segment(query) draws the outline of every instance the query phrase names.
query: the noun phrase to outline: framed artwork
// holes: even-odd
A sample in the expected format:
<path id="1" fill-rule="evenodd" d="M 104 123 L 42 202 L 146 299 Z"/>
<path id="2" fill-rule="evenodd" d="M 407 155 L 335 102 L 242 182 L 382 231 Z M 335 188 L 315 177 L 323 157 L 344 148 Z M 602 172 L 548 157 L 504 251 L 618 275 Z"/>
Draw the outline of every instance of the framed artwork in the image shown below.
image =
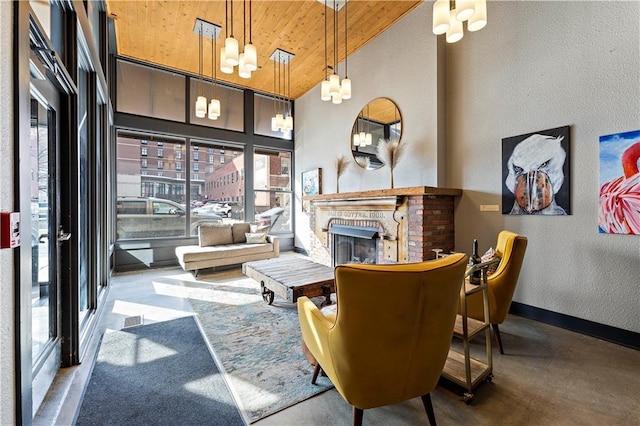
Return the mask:
<path id="1" fill-rule="evenodd" d="M 302 193 L 303 197 L 306 196 L 321 194 L 322 182 L 322 168 L 317 168 L 309 171 L 302 172 Z M 308 212 L 310 204 L 308 200 L 303 200 L 302 207 L 304 212 Z"/>
<path id="2" fill-rule="evenodd" d="M 560 127 L 502 139 L 502 162 L 503 166 L 502 179 L 502 213 L 513 215 L 570 215 L 569 154 L 570 126 Z"/>
<path id="3" fill-rule="evenodd" d="M 603 136 L 599 137 L 599 191 L 598 228 L 600 233 L 640 235 L 640 175 L 638 164 L 640 157 L 640 130 Z"/>

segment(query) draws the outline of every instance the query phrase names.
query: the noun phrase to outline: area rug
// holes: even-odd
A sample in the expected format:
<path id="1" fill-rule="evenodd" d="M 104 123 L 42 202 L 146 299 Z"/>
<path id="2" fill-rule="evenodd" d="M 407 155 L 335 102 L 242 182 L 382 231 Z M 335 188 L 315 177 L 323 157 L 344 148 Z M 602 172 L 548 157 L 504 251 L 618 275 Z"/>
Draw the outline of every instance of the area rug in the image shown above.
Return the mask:
<path id="1" fill-rule="evenodd" d="M 193 316 L 169 321 L 128 328 L 119 331 L 107 332 L 103 337 L 96 360 L 77 419 L 76 425 L 245 425 L 224 380 L 213 360 L 211 353 Z"/>
<path id="2" fill-rule="evenodd" d="M 272 306 L 262 300 L 258 283 L 243 275 L 208 283 L 199 281 L 196 288 L 190 288 L 189 299 L 224 373 L 230 388 L 247 423 L 251 423 L 334 387 L 327 377 L 320 377 L 315 385 L 311 384 L 313 369 L 304 356 L 301 347 L 301 334 L 298 319 L 296 305 L 277 299 Z"/>

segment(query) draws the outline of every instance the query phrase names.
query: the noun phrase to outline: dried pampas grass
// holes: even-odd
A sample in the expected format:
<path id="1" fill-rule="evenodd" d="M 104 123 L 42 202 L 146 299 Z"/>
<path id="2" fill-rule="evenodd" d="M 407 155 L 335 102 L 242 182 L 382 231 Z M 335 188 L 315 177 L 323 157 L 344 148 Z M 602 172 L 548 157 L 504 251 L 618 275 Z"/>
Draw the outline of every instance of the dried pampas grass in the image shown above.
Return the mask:
<path id="1" fill-rule="evenodd" d="M 356 156 L 355 158 L 355 162 L 360 166 L 365 169 L 368 169 L 370 166 L 370 158 L 365 156 Z"/>
<path id="2" fill-rule="evenodd" d="M 344 174 L 350 163 L 348 159 L 344 156 L 340 156 L 336 159 L 335 164 L 335 166 L 337 178 L 336 183 L 336 193 L 339 193 L 339 181 L 342 174 Z"/>
<path id="3" fill-rule="evenodd" d="M 383 164 L 390 167 L 391 175 L 391 188 L 394 188 L 394 179 L 393 172 L 399 161 L 406 147 L 406 142 L 402 144 L 399 143 L 400 141 L 396 139 L 380 139 L 377 145 L 377 157 Z"/>

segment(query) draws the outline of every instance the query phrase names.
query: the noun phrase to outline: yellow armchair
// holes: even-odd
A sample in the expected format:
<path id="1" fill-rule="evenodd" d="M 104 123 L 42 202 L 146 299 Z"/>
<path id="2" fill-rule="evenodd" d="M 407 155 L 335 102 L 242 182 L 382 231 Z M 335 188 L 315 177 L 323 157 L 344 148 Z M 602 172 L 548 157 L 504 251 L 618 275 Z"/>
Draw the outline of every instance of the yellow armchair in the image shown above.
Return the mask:
<path id="1" fill-rule="evenodd" d="M 507 230 L 503 230 L 499 233 L 495 251 L 502 258 L 496 271 L 487 277 L 489 305 L 489 319 L 501 354 L 504 354 L 501 338 L 498 325 L 504 322 L 509 309 L 516 286 L 523 261 L 528 241 L 527 238 Z M 484 317 L 482 293 L 475 293 L 467 298 L 467 316 L 483 321 Z"/>
<path id="2" fill-rule="evenodd" d="M 435 388 L 445 363 L 451 341 L 461 287 L 468 257 L 464 254 L 458 253 L 442 259 L 418 263 L 385 265 L 353 264 L 336 266 L 335 279 L 338 305 L 336 315 L 325 316 L 306 296 L 298 299 L 298 313 L 304 343 L 317 361 L 312 384 L 321 370 L 324 371 L 338 391 L 353 408 L 355 426 L 362 423 L 363 410 L 396 403 L 421 396 L 431 425 L 436 423 L 429 393 Z"/>

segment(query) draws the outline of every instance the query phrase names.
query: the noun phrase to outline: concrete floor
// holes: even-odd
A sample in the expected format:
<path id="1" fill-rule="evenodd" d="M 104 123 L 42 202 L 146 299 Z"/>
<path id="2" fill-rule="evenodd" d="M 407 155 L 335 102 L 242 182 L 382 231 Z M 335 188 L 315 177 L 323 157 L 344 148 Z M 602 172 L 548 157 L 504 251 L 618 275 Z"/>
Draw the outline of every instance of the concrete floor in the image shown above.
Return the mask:
<path id="1" fill-rule="evenodd" d="M 502 355 L 494 348 L 494 380 L 490 383 L 483 383 L 475 391 L 475 397 L 469 405 L 459 399 L 462 391 L 444 380 L 431 394 L 437 422 L 444 425 L 640 425 L 640 351 L 624 347 L 530 320 L 511 315 L 500 328 L 506 354 Z M 154 279 L 169 275 L 175 280 L 194 281 L 193 276 L 179 269 L 166 269 L 114 276 L 94 337 L 81 365 L 61 370 L 34 421 L 36 425 L 73 425 L 89 375 L 100 337 L 105 330 L 123 328 L 124 318 L 143 314 L 145 324 L 191 315 L 192 309 L 187 299 L 181 296 L 180 286 L 154 285 Z M 351 423 L 352 410 L 335 389 L 314 397 L 257 422 L 257 426 L 278 425 L 346 425 Z M 421 400 L 418 398 L 399 404 L 364 411 L 364 425 L 405 425 L 428 424 Z M 221 277 L 242 276 L 240 268 L 202 275 L 208 281 Z M 481 337 L 472 349 L 482 350 Z"/>

